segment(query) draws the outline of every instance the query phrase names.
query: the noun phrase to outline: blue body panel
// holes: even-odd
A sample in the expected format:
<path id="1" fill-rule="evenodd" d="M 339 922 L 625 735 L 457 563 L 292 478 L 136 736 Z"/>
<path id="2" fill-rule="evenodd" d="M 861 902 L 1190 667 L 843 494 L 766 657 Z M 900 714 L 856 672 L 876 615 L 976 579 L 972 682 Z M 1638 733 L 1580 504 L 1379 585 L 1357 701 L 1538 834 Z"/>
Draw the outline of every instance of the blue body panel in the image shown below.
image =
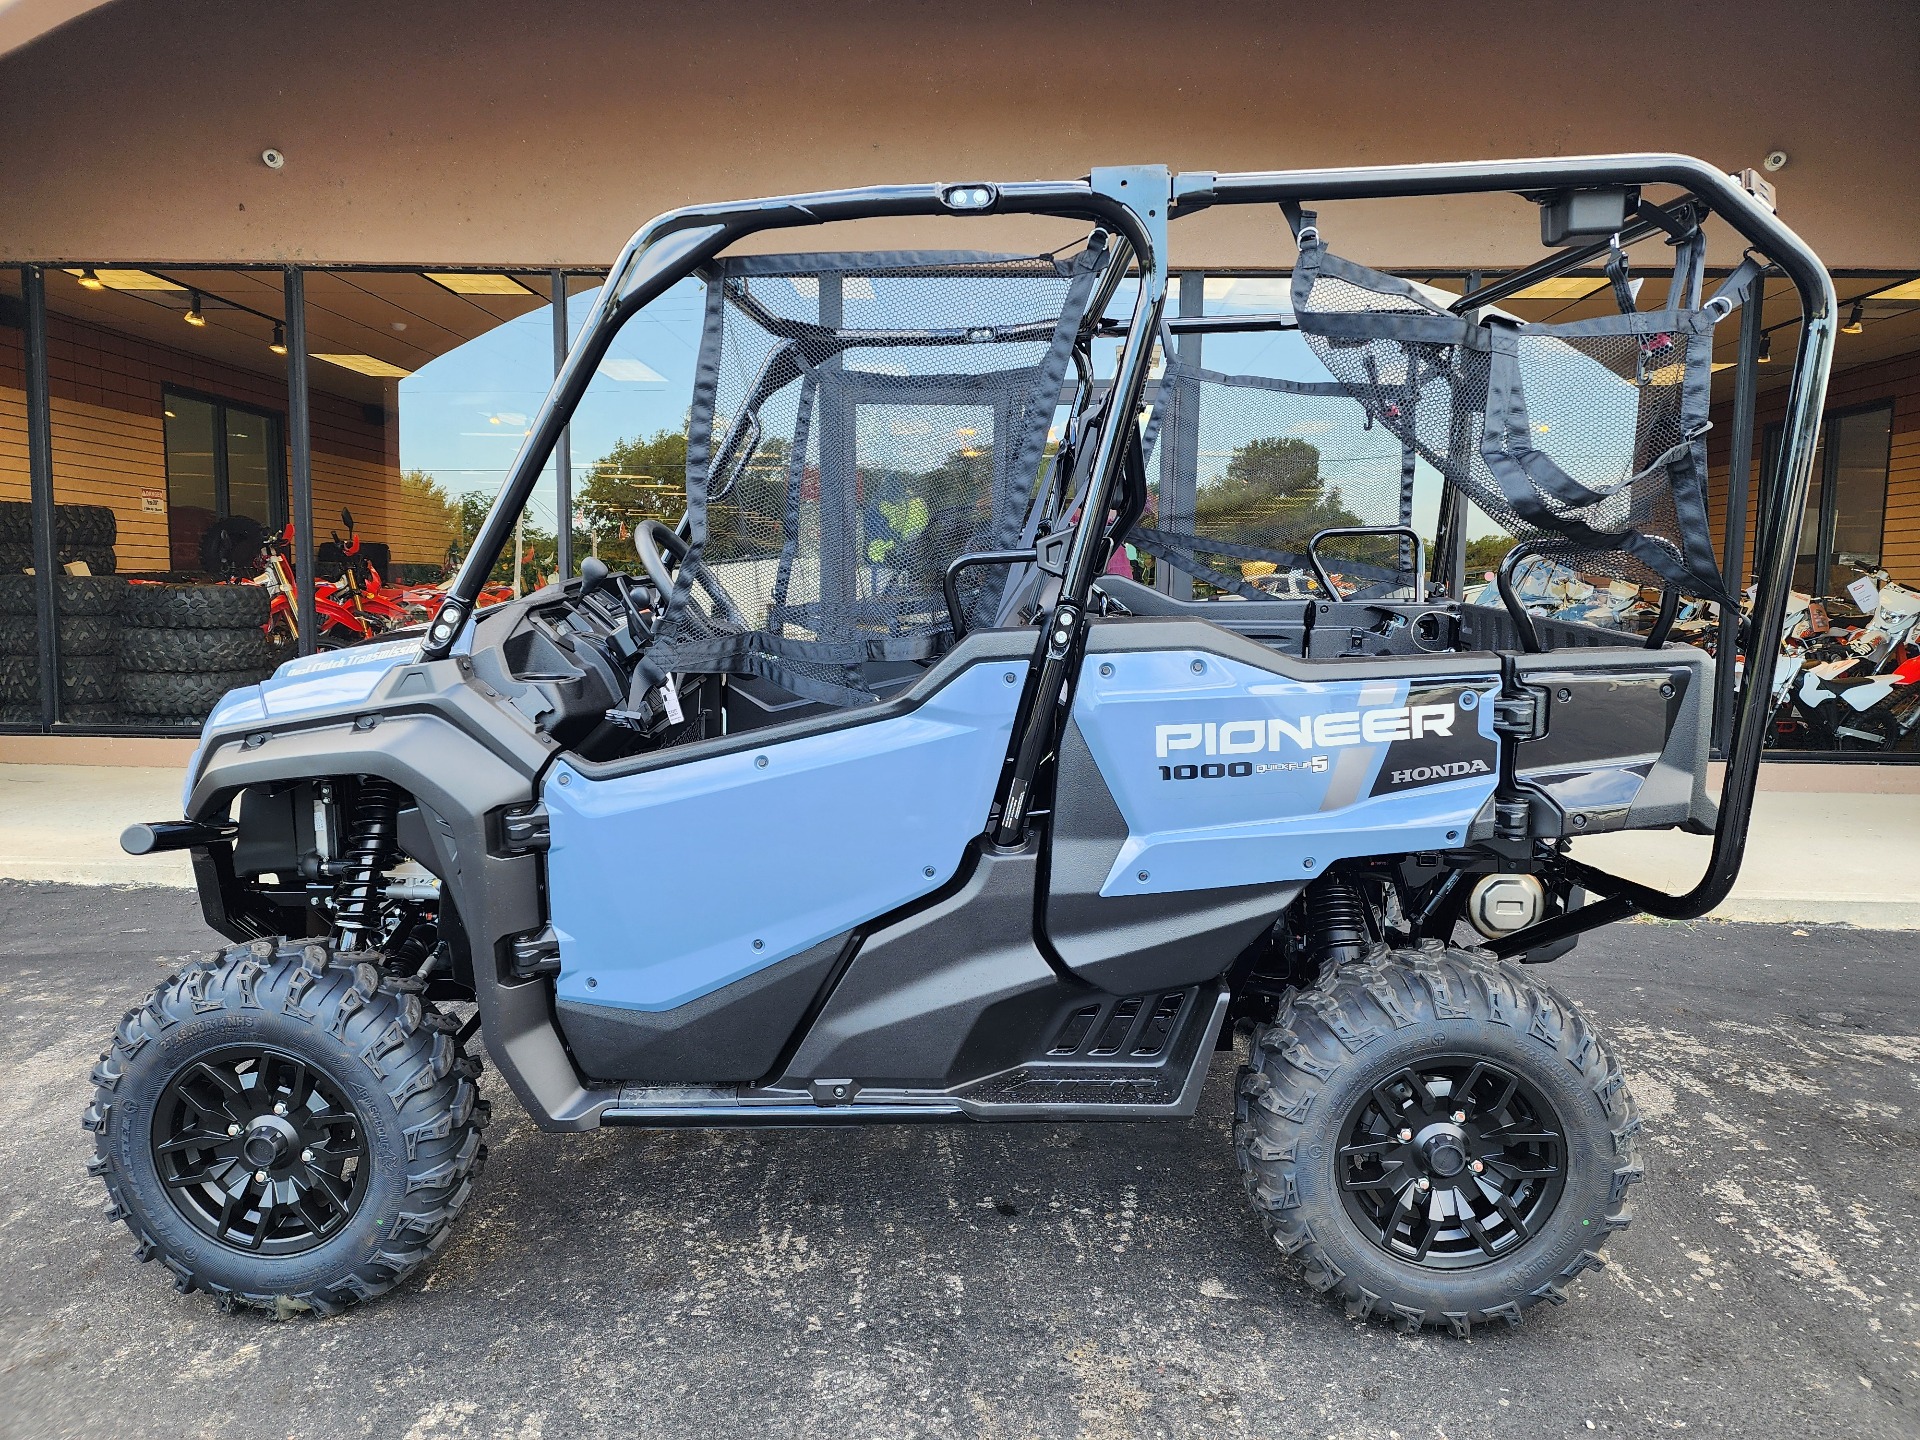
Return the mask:
<path id="1" fill-rule="evenodd" d="M 202 728 L 202 737 L 216 730 L 338 710 L 347 711 L 367 698 L 393 667 L 418 660 L 422 643 L 414 639 L 358 646 L 288 660 L 264 681 L 231 690 L 215 704 Z M 198 749 L 187 766 L 183 810 L 198 772 Z"/>
<path id="2" fill-rule="evenodd" d="M 1338 859 L 1446 848 L 1457 845 L 1496 785 L 1498 766 L 1492 700 L 1499 690 L 1497 675 L 1431 682 L 1359 678 L 1300 683 L 1220 656 L 1184 651 L 1096 654 L 1084 662 L 1074 702 L 1075 719 L 1128 827 L 1128 837 L 1100 892 L 1104 895 L 1150 894 L 1310 878 Z"/>
<path id="3" fill-rule="evenodd" d="M 626 776 L 596 781 L 560 762 L 547 774 L 542 797 L 552 818 L 548 876 L 551 913 L 561 948 L 560 999 L 654 1011 L 681 1006 L 938 888 L 954 875 L 967 845 L 984 827 L 1008 746 L 1027 662 L 974 664 L 908 714 Z"/>

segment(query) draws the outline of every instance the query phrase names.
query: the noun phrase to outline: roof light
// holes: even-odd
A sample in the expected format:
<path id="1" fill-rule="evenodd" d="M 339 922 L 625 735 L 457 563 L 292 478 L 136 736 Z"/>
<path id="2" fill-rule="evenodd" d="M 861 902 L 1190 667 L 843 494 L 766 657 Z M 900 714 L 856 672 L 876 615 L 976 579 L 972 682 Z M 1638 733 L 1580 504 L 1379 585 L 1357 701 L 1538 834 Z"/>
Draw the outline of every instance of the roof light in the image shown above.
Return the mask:
<path id="1" fill-rule="evenodd" d="M 1864 303 L 1862 299 L 1856 299 L 1853 303 L 1847 322 L 1841 327 L 1841 333 L 1850 334 L 1859 334 L 1863 332 L 1863 325 Z"/>
<path id="2" fill-rule="evenodd" d="M 405 378 L 413 372 L 372 356 L 358 353 L 322 353 L 314 352 L 312 358 L 368 376 L 383 378 Z"/>
<path id="3" fill-rule="evenodd" d="M 942 192 L 942 201 L 949 209 L 967 211 L 980 211 L 988 209 L 994 203 L 995 193 L 991 186 L 980 184 L 949 186 Z"/>
<path id="4" fill-rule="evenodd" d="M 1760 337 L 1760 343 L 1756 357 L 1757 363 L 1766 364 L 1771 362 L 1771 334 L 1763 331 Z"/>
<path id="5" fill-rule="evenodd" d="M 283 356 L 287 354 L 288 347 L 285 340 L 284 327 L 280 322 L 274 322 L 272 339 L 268 347 L 272 353 Z"/>
<path id="6" fill-rule="evenodd" d="M 183 318 L 189 325 L 197 327 L 205 327 L 207 320 L 201 309 L 201 300 L 198 291 L 189 291 L 190 299 L 189 309 Z"/>
<path id="7" fill-rule="evenodd" d="M 424 278 L 455 294 L 467 295 L 528 296 L 536 293 L 510 275 L 496 273 L 422 272 Z"/>
<path id="8" fill-rule="evenodd" d="M 105 289 L 104 283 L 98 276 L 92 268 L 85 268 L 79 272 L 78 282 L 84 288 L 95 291 Z"/>

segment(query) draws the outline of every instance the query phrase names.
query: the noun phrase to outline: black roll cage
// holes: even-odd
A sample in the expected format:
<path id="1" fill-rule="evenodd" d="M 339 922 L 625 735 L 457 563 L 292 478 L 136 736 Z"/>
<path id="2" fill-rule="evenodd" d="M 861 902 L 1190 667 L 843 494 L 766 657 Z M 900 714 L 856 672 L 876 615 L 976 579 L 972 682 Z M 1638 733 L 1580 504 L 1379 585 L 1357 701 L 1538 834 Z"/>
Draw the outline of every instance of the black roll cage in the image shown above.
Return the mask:
<path id="1" fill-rule="evenodd" d="M 1117 235 L 1122 245 L 1083 321 L 1082 342 L 1095 329 L 1130 262 L 1141 282 L 1091 456 L 1081 457 L 1089 478 L 1082 522 L 1074 531 L 1057 600 L 1043 627 L 1015 731 L 1012 770 L 1003 783 L 993 839 L 1004 847 L 1023 845 L 1033 778 L 1055 745 L 1071 674 L 1083 643 L 1085 611 L 1109 533 L 1104 521 L 1123 479 L 1131 426 L 1110 421 L 1136 412 L 1163 314 L 1168 282 L 1167 223 L 1218 205 L 1288 205 L 1511 192 L 1527 196 L 1568 189 L 1669 184 L 1687 192 L 1679 205 L 1717 216 L 1796 286 L 1803 320 L 1774 469 L 1761 477 L 1755 556 L 1758 580 L 1749 651 L 1761 655 L 1778 643 L 1833 350 L 1837 303 L 1831 279 L 1813 251 L 1733 177 L 1695 158 L 1670 154 L 1625 155 L 1221 174 L 1147 166 L 1098 169 L 1081 181 L 879 186 L 678 209 L 637 231 L 615 262 L 425 640 L 423 659 L 445 658 L 473 610 L 477 596 L 614 336 L 630 316 L 745 236 L 768 230 L 872 218 L 1027 214 L 1088 221 Z M 1561 856 L 1553 862 L 1562 875 L 1601 898 L 1495 943 L 1498 952 L 1513 955 L 1642 912 L 1676 920 L 1706 914 L 1731 891 L 1744 852 L 1767 718 L 1770 667 L 1748 665 L 1729 736 L 1723 787 L 1707 872 L 1691 890 L 1671 895 Z M 1457 307 L 1490 303 L 1527 285 L 1575 270 L 1598 253 L 1589 245 L 1571 247 L 1466 296 Z M 1623 241 L 1686 222 L 1676 209 L 1641 202 Z"/>

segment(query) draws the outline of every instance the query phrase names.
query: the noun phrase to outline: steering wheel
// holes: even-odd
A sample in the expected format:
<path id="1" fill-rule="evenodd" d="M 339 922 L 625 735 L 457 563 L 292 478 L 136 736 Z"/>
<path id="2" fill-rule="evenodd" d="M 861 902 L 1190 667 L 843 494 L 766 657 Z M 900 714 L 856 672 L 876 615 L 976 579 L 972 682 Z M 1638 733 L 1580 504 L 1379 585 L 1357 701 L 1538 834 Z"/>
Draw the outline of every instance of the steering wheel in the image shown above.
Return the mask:
<path id="1" fill-rule="evenodd" d="M 655 519 L 646 519 L 636 525 L 633 535 L 634 549 L 648 579 L 664 601 L 674 588 L 675 572 L 690 552 L 690 545 L 676 532 Z"/>
<path id="2" fill-rule="evenodd" d="M 633 541 L 636 554 L 649 581 L 658 593 L 663 611 L 676 583 L 676 574 L 691 554 L 690 543 L 675 530 L 654 519 L 646 519 L 635 527 Z M 699 563 L 695 579 L 713 601 L 713 621 L 723 628 L 743 631 L 750 628 L 740 610 L 707 566 Z"/>

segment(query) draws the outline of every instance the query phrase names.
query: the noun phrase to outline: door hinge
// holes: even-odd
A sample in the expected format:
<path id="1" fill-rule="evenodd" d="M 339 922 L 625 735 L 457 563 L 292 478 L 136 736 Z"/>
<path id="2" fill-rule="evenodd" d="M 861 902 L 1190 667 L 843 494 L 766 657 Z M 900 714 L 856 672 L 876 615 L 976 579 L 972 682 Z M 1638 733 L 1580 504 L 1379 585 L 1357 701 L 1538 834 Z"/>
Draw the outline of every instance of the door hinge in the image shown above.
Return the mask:
<path id="1" fill-rule="evenodd" d="M 511 856 L 549 850 L 551 841 L 549 813 L 543 803 L 536 802 L 531 805 L 511 808 L 502 812 L 501 833 L 501 854 Z"/>
<path id="2" fill-rule="evenodd" d="M 1545 733 L 1544 721 L 1545 710 L 1538 692 L 1529 690 L 1522 693 L 1498 697 L 1494 701 L 1494 727 L 1496 732 L 1515 740 L 1536 739 Z"/>
<path id="3" fill-rule="evenodd" d="M 550 923 L 537 931 L 527 933 L 511 941 L 511 966 L 513 974 L 520 978 L 532 978 L 557 974 L 561 968 L 560 949 L 557 935 Z"/>

